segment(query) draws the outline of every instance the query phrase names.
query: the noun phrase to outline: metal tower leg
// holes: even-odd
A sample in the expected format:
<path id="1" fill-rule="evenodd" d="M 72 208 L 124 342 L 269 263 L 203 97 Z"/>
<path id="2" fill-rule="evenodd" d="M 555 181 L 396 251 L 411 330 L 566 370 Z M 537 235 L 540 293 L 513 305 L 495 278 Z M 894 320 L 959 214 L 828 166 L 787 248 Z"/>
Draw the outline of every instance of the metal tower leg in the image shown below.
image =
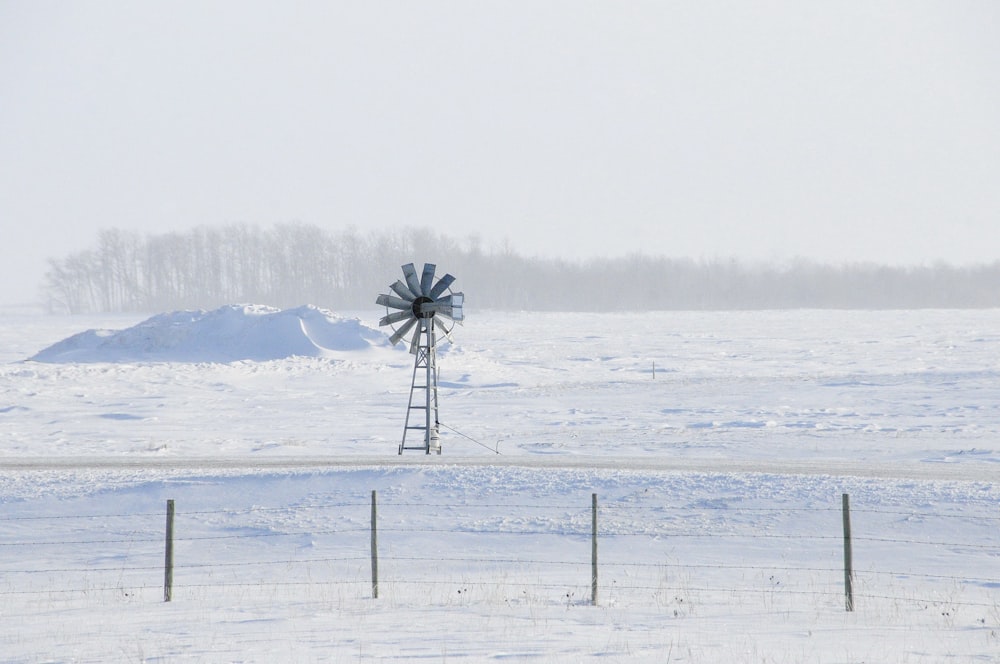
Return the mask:
<path id="1" fill-rule="evenodd" d="M 406 450 L 423 450 L 426 454 L 441 453 L 438 414 L 438 387 L 436 363 L 434 322 L 432 318 L 419 319 L 419 328 L 416 334 L 416 350 L 410 394 L 402 440 L 399 449 L 400 456 Z M 407 446 L 407 436 L 410 431 L 423 431 L 423 444 Z M 418 390 L 423 390 L 423 398 L 418 396 Z"/>

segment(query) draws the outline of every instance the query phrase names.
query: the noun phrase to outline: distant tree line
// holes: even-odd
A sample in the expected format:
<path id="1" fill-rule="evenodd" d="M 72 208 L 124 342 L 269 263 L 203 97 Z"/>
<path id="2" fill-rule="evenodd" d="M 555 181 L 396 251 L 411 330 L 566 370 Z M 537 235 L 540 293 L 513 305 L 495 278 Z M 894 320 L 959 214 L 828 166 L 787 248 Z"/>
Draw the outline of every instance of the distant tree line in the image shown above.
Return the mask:
<path id="1" fill-rule="evenodd" d="M 506 245 L 484 248 L 476 235 L 458 241 L 426 229 L 362 234 L 354 229 L 330 233 L 310 224 L 293 223 L 264 228 L 240 224 L 153 235 L 114 229 L 99 232 L 96 247 L 51 261 L 44 288 L 49 309 L 60 313 L 153 312 L 216 307 L 228 303 L 254 303 L 286 308 L 308 303 L 339 311 L 374 307 L 374 298 L 400 276 L 400 264 L 432 262 L 459 278 L 454 288 L 466 291 L 469 309 L 584 311 L 815 308 L 971 308 L 1000 306 L 1000 262 L 970 267 L 946 266 L 894 267 L 864 263 L 833 265 L 801 260 L 782 266 L 727 260 L 699 260 L 633 255 L 627 257 L 573 261 L 522 256 Z"/>

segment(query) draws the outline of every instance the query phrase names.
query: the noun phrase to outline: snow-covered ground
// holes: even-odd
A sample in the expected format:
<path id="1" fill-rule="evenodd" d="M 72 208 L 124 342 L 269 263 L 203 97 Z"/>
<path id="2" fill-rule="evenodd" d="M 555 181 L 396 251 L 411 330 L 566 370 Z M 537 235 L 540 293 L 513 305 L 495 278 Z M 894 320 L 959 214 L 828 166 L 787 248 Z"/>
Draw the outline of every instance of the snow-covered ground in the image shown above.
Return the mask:
<path id="1" fill-rule="evenodd" d="M 412 356 L 371 334 L 380 310 L 346 314 L 346 321 L 309 308 L 287 312 L 231 308 L 199 316 L 65 318 L 9 314 L 0 317 L 0 655 L 2 661 L 353 661 L 944 662 L 1000 661 L 1000 326 L 1000 311 L 831 311 L 584 314 L 473 312 L 439 356 L 443 455 L 396 455 L 412 370 Z M 856 611 L 845 612 L 841 497 L 851 495 Z M 162 602 L 165 500 L 177 500 L 174 601 Z M 372 599 L 369 524 L 373 489 L 379 501 L 379 599 Z M 599 589 L 597 606 L 590 605 L 591 499 L 598 494 Z M 83 336 L 29 362 L 41 350 L 93 327 L 127 331 Z"/>

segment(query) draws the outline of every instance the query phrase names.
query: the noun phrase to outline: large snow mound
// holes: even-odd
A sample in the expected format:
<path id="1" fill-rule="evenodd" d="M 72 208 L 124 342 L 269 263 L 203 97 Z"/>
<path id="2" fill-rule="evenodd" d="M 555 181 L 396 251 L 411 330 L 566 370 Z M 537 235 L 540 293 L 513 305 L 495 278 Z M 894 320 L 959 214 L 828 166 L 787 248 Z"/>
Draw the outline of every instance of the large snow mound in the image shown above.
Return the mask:
<path id="1" fill-rule="evenodd" d="M 285 310 L 259 305 L 227 305 L 212 311 L 178 311 L 156 315 L 130 328 L 122 330 L 92 329 L 69 337 L 41 351 L 29 359 L 36 362 L 65 363 L 153 361 L 158 362 L 214 362 L 223 363 L 241 360 L 266 361 L 294 356 L 325 357 L 345 351 L 361 351 L 374 346 L 389 346 L 385 333 L 364 325 L 359 319 L 348 319 L 311 305 Z"/>

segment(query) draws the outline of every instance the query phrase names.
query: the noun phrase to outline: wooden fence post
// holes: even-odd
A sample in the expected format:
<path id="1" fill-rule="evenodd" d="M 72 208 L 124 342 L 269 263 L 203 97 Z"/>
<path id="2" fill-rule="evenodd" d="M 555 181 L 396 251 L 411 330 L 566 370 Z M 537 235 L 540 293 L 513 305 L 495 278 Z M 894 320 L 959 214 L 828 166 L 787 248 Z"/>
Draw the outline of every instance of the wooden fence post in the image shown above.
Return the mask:
<path id="1" fill-rule="evenodd" d="M 372 587 L 372 595 L 373 599 L 378 599 L 378 569 L 377 546 L 377 494 L 376 490 L 372 490 L 371 499 L 371 525 L 370 529 L 371 535 L 371 565 Z"/>
<path id="2" fill-rule="evenodd" d="M 598 556 L 597 533 L 598 524 L 597 509 L 597 494 L 593 492 L 592 497 L 592 566 L 592 605 L 596 606 L 598 603 Z"/>
<path id="3" fill-rule="evenodd" d="M 173 535 L 174 525 L 175 503 L 173 499 L 167 499 L 166 522 L 165 549 L 164 584 L 164 602 L 170 602 L 172 598 L 173 570 L 174 563 L 173 556 Z"/>
<path id="4" fill-rule="evenodd" d="M 849 495 L 845 492 L 842 496 L 843 529 L 844 545 L 844 570 L 845 592 L 845 601 L 846 611 L 850 612 L 854 611 L 852 549 L 850 515 Z"/>

